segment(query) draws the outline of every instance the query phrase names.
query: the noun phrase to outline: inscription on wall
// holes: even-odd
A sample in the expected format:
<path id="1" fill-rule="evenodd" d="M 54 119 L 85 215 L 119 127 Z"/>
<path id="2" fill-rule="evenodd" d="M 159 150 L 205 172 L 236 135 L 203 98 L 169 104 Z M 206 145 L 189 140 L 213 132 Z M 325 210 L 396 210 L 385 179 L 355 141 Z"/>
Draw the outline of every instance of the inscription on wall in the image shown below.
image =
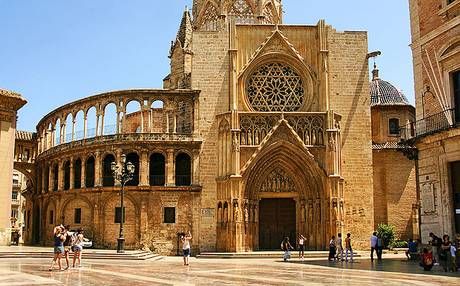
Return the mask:
<path id="1" fill-rule="evenodd" d="M 434 187 L 433 183 L 429 182 L 428 183 L 424 183 L 421 187 L 421 201 L 422 209 L 424 213 L 431 213 L 435 212 L 435 204 Z"/>

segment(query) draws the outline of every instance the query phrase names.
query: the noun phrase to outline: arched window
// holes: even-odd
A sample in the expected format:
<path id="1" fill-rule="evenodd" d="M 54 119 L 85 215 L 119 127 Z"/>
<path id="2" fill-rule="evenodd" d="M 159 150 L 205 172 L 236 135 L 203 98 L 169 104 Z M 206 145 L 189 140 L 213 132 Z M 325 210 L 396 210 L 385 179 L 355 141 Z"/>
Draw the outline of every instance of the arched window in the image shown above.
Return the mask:
<path id="1" fill-rule="evenodd" d="M 191 160 L 190 156 L 184 153 L 181 153 L 177 155 L 175 163 L 175 178 L 176 186 L 190 186 L 191 184 Z"/>
<path id="2" fill-rule="evenodd" d="M 165 184 L 165 158 L 162 154 L 156 153 L 155 153 L 150 156 L 149 172 L 149 176 L 150 186 L 164 186 Z"/>
<path id="3" fill-rule="evenodd" d="M 389 121 L 389 134 L 392 135 L 400 135 L 399 120 L 398 118 L 390 118 Z"/>
<path id="4" fill-rule="evenodd" d="M 70 188 L 70 161 L 66 161 L 64 164 L 64 190 L 69 190 Z"/>
<path id="5" fill-rule="evenodd" d="M 80 189 L 81 187 L 81 173 L 82 163 L 81 159 L 77 159 L 74 163 L 74 189 Z"/>
<path id="6" fill-rule="evenodd" d="M 113 175 L 111 168 L 111 165 L 114 161 L 115 163 L 115 158 L 112 154 L 108 154 L 104 157 L 103 164 L 103 186 L 114 186 L 115 181 Z"/>
<path id="7" fill-rule="evenodd" d="M 91 156 L 86 160 L 85 173 L 85 184 L 87 188 L 91 188 L 94 187 L 95 183 L 95 160 L 93 156 Z"/>
<path id="8" fill-rule="evenodd" d="M 154 109 L 163 109 L 164 107 L 164 102 L 160 100 L 156 100 L 152 103 L 151 108 Z"/>
<path id="9" fill-rule="evenodd" d="M 57 163 L 56 163 L 53 168 L 53 190 L 54 192 L 58 191 L 59 173 L 59 167 Z"/>
<path id="10" fill-rule="evenodd" d="M 127 186 L 138 186 L 139 184 L 139 157 L 136 152 L 135 154 L 133 151 L 133 153 L 129 153 L 126 157 L 126 161 L 131 163 L 134 164 L 135 168 L 133 179 L 127 182 L 126 185 Z"/>

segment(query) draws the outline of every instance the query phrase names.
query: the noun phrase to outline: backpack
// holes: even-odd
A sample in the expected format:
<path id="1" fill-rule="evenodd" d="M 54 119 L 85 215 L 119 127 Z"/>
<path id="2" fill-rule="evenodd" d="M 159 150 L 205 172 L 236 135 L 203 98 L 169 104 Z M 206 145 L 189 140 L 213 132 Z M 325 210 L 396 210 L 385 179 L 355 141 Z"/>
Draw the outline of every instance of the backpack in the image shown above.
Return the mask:
<path id="1" fill-rule="evenodd" d="M 74 246 L 76 244 L 77 238 L 77 233 L 75 232 L 71 235 L 70 242 L 71 240 L 71 244 L 69 245 Z"/>
<path id="2" fill-rule="evenodd" d="M 432 265 L 433 263 L 432 255 L 431 255 L 427 254 L 429 255 L 424 255 L 424 264 L 427 265 Z"/>

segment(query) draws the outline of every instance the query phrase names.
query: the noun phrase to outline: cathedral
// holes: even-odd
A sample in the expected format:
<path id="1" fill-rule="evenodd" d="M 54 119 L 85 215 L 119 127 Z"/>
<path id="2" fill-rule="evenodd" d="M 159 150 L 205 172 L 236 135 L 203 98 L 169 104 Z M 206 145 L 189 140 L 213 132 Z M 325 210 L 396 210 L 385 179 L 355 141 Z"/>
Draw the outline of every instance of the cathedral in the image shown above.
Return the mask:
<path id="1" fill-rule="evenodd" d="M 283 25 L 282 0 L 194 0 L 192 11 L 185 11 L 175 40 L 170 49 L 171 71 L 163 80 L 163 89 L 138 89 L 114 91 L 95 95 L 62 106 L 46 115 L 37 125 L 37 132 L 29 135 L 30 140 L 16 142 L 15 167 L 29 178 L 25 216 L 24 241 L 30 244 L 47 244 L 51 242 L 53 226 L 61 223 L 84 228 L 97 247 L 114 247 L 117 242 L 119 223 L 123 220 L 127 248 L 147 248 L 162 254 L 175 254 L 178 250 L 178 233 L 192 231 L 193 252 L 238 252 L 279 249 L 280 241 L 287 236 L 293 241 L 302 233 L 306 238 L 306 248 L 310 250 L 327 250 L 329 239 L 338 233 L 352 233 L 355 248 L 368 248 L 368 239 L 379 223 L 394 223 L 401 238 L 417 236 L 417 212 L 413 163 L 407 155 L 411 147 L 399 145 L 399 125 L 413 121 L 413 109 L 402 94 L 390 84 L 381 80 L 376 69 L 373 80 L 369 85 L 369 54 L 366 32 L 336 30 L 321 19 L 316 25 Z M 120 209 L 120 183 L 113 178 L 111 165 L 120 165 L 123 157 L 135 166 L 134 178 L 125 186 L 124 217 Z M 395 162 L 381 160 L 393 156 L 405 164 L 398 171 L 386 172 L 394 167 Z M 401 170 L 407 175 L 403 181 L 395 183 Z"/>

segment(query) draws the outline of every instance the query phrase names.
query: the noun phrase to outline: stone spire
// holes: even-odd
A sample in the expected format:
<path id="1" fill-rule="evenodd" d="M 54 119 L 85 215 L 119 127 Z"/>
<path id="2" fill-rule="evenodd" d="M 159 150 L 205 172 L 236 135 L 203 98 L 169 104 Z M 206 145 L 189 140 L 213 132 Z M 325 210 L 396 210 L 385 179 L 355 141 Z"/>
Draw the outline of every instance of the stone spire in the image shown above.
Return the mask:
<path id="1" fill-rule="evenodd" d="M 191 17 L 188 7 L 186 7 L 184 12 L 183 15 L 180 26 L 177 36 L 176 41 L 179 41 L 182 48 L 184 49 L 188 49 L 190 45 L 192 39 L 192 35 L 193 29 Z"/>

